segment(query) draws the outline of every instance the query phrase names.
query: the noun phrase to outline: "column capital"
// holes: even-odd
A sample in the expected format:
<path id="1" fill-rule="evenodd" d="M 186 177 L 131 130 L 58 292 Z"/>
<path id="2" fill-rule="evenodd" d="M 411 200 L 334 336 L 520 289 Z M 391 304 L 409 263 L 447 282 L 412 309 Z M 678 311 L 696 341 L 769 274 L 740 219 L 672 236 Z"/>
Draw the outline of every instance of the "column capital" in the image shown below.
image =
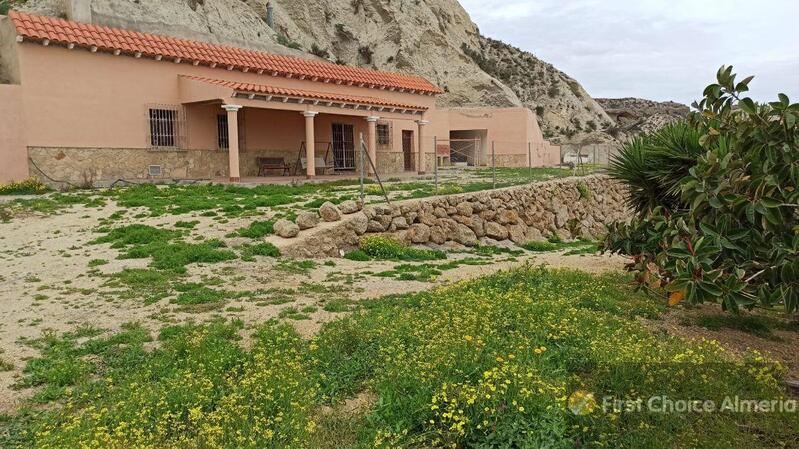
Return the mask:
<path id="1" fill-rule="evenodd" d="M 430 121 L 428 120 L 416 120 L 416 123 L 420 126 L 424 126 L 430 124 Z"/>
<path id="2" fill-rule="evenodd" d="M 312 118 L 319 114 L 319 112 L 311 111 L 305 111 L 301 113 L 303 114 L 302 115 L 307 118 Z"/>
<path id="3" fill-rule="evenodd" d="M 228 104 L 223 104 L 221 107 L 227 111 L 230 112 L 236 112 L 243 108 L 244 107 L 240 105 Z"/>
<path id="4" fill-rule="evenodd" d="M 377 122 L 380 118 L 381 117 L 375 116 L 369 116 L 365 118 L 367 122 Z"/>

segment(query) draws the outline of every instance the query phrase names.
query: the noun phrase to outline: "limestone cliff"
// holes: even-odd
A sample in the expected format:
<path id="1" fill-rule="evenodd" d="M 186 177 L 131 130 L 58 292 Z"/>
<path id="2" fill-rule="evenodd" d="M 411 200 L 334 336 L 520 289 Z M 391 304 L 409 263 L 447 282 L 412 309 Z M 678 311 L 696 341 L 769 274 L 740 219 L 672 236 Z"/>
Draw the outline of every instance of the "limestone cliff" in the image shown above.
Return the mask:
<path id="1" fill-rule="evenodd" d="M 636 98 L 622 98 L 618 99 L 595 99 L 616 122 L 616 126 L 607 131 L 621 140 L 627 137 L 655 131 L 670 123 L 686 118 L 691 110 L 688 106 L 674 102 L 660 102 Z"/>
<path id="2" fill-rule="evenodd" d="M 554 141 L 603 141 L 611 138 L 601 130 L 612 128 L 614 122 L 574 79 L 529 53 L 483 36 L 457 0 L 271 0 L 274 7 L 274 30 L 266 25 L 264 0 L 28 0 L 22 8 L 36 13 L 58 15 L 100 24 L 255 48 L 307 57 L 323 58 L 340 63 L 421 75 L 442 87 L 446 93 L 439 98 L 440 106 L 526 106 L 537 112 L 542 129 L 548 138 Z"/>

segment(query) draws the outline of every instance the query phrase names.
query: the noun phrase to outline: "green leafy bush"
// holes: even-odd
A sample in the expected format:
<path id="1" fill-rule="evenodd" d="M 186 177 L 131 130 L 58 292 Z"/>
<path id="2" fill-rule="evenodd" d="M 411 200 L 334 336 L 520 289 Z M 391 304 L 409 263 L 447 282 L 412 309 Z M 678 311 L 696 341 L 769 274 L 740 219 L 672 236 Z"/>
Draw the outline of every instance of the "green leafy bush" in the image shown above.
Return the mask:
<path id="1" fill-rule="evenodd" d="M 743 95 L 753 77 L 736 82 L 732 67 L 722 67 L 717 74 L 717 82 L 707 87 L 689 120 L 628 144 L 612 164 L 611 174 L 630 186 L 630 203 L 640 215 L 630 223 L 614 223 L 603 245 L 605 250 L 633 256 L 639 282 L 654 287 L 664 287 L 670 294 L 670 303 L 720 301 L 725 310 L 736 311 L 741 307 L 782 305 L 790 313 L 796 313 L 799 302 L 799 185 L 799 103 L 791 104 L 787 96 L 780 94 L 777 102 L 758 104 Z"/>

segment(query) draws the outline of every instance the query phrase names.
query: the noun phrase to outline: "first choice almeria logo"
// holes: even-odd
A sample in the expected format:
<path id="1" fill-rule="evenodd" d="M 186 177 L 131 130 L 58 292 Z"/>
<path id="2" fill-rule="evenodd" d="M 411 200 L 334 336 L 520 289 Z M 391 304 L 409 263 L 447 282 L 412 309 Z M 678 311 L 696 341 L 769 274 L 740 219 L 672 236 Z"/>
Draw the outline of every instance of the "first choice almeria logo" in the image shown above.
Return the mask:
<path id="1" fill-rule="evenodd" d="M 660 395 L 647 398 L 625 399 L 620 399 L 609 396 L 603 397 L 601 407 L 602 411 L 606 413 L 638 413 L 643 412 L 669 414 L 696 413 L 716 413 L 720 412 L 733 413 L 796 413 L 799 408 L 799 402 L 794 399 L 760 399 L 742 398 L 738 396 L 728 396 L 719 401 L 714 400 L 686 399 L 673 398 L 666 395 Z"/>

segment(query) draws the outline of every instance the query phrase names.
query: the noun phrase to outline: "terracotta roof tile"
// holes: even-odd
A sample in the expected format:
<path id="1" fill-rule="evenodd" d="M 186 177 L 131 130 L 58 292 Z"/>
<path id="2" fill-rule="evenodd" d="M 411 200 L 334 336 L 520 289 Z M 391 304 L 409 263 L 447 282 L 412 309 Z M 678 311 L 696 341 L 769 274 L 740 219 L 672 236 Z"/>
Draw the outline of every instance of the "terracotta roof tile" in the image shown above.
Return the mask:
<path id="1" fill-rule="evenodd" d="M 73 44 L 89 47 L 94 46 L 100 49 L 121 50 L 133 54 L 140 52 L 147 56 L 161 56 L 165 58 L 199 62 L 204 65 L 215 65 L 273 73 L 285 76 L 325 79 L 342 83 L 398 89 L 434 94 L 442 93 L 441 89 L 423 78 L 323 62 L 195 41 L 69 21 L 58 18 L 33 15 L 12 10 L 9 14 L 20 36 L 36 40 L 49 39 L 52 43 Z"/>
<path id="2" fill-rule="evenodd" d="M 367 96 L 340 95 L 304 90 L 283 88 L 272 86 L 247 83 L 226 80 L 212 79 L 189 75 L 180 75 L 183 78 L 229 88 L 235 91 L 239 92 L 310 99 L 349 103 L 361 104 L 384 107 L 422 111 L 429 108 L 422 106 L 391 102 L 379 98 Z"/>

